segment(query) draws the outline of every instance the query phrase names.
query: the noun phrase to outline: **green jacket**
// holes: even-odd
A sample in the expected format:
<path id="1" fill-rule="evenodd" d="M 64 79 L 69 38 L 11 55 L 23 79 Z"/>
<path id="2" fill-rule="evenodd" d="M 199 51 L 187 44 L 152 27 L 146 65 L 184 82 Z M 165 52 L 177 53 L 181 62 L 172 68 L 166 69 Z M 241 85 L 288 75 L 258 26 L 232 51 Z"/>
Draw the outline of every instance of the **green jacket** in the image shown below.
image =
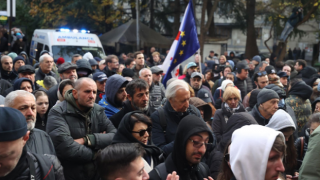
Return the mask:
<path id="1" fill-rule="evenodd" d="M 319 157 L 320 151 L 320 126 L 311 134 L 308 146 L 308 149 L 305 156 L 302 164 L 300 168 L 299 180 L 319 180 L 320 178 L 320 155 Z"/>

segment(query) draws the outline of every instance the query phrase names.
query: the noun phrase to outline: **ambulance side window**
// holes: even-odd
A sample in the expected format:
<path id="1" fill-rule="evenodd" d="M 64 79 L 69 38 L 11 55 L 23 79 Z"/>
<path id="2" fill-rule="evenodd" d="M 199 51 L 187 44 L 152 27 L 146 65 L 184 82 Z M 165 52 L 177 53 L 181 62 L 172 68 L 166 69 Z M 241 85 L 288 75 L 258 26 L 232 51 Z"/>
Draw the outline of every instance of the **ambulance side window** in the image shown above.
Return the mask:
<path id="1" fill-rule="evenodd" d="M 40 61 L 39 60 L 41 51 L 43 50 L 43 44 L 38 42 L 37 47 L 36 56 L 36 60 Z"/>

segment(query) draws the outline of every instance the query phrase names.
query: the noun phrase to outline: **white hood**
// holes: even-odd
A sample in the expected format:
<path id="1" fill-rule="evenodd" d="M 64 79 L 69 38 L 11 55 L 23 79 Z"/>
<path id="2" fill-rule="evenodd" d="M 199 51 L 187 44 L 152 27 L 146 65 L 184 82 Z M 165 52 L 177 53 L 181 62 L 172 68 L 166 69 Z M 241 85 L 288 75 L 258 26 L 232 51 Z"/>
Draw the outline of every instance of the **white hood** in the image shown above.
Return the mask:
<path id="1" fill-rule="evenodd" d="M 90 59 L 94 59 L 93 55 L 89 52 L 88 52 L 84 54 L 83 59 L 89 60 Z"/>
<path id="2" fill-rule="evenodd" d="M 281 109 L 279 111 L 278 109 L 269 121 L 269 123 L 265 126 L 271 128 L 278 131 L 288 127 L 294 127 L 292 128 L 296 129 L 295 123 L 294 123 L 292 118 L 291 117 L 288 113 Z"/>
<path id="3" fill-rule="evenodd" d="M 230 163 L 232 171 L 234 175 L 237 180 L 264 180 L 265 176 L 266 168 L 270 152 L 273 145 L 276 137 L 281 134 L 285 144 L 285 139 L 283 135 L 280 131 L 276 131 L 270 128 L 259 125 L 247 125 L 235 131 L 232 136 L 232 142 L 230 148 Z"/>

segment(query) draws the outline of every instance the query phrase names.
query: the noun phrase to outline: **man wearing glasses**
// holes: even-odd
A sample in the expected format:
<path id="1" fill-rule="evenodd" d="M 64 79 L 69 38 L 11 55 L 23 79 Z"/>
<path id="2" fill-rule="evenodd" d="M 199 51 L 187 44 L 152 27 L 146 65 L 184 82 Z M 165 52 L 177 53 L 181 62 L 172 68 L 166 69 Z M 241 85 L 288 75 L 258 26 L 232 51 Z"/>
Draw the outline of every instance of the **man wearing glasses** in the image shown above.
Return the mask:
<path id="1" fill-rule="evenodd" d="M 188 115 L 181 120 L 179 124 L 175 138 L 174 148 L 172 153 L 168 156 L 164 163 L 159 165 L 149 173 L 150 179 L 156 180 L 165 179 L 170 172 L 176 171 L 180 178 L 181 179 L 194 179 L 201 180 L 205 179 L 214 180 L 209 176 L 210 172 L 208 166 L 204 163 L 200 161 L 204 155 L 209 147 L 212 148 L 212 144 L 214 141 L 212 133 L 209 129 L 205 122 L 200 118 L 194 115 Z"/>
<path id="2" fill-rule="evenodd" d="M 119 60 L 117 56 L 113 55 L 109 55 L 108 57 L 107 55 L 106 62 L 107 66 L 105 67 L 103 71 L 107 76 L 107 77 L 111 77 L 112 75 L 116 74 L 117 71 L 119 67 Z"/>

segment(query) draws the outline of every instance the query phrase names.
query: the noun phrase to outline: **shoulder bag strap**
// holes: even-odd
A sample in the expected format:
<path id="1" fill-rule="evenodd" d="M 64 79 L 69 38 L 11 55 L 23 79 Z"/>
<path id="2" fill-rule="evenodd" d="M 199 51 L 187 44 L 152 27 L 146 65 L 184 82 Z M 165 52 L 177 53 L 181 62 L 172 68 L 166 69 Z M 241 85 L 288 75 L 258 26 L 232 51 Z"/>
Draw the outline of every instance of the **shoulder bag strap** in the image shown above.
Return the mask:
<path id="1" fill-rule="evenodd" d="M 304 138 L 302 137 L 300 137 L 301 146 L 300 151 L 300 155 L 301 159 L 303 159 L 303 155 L 304 143 Z"/>
<path id="2" fill-rule="evenodd" d="M 30 180 L 35 180 L 36 171 L 35 168 L 34 160 L 31 156 L 31 154 L 27 153 L 27 155 L 26 155 L 30 171 Z"/>

